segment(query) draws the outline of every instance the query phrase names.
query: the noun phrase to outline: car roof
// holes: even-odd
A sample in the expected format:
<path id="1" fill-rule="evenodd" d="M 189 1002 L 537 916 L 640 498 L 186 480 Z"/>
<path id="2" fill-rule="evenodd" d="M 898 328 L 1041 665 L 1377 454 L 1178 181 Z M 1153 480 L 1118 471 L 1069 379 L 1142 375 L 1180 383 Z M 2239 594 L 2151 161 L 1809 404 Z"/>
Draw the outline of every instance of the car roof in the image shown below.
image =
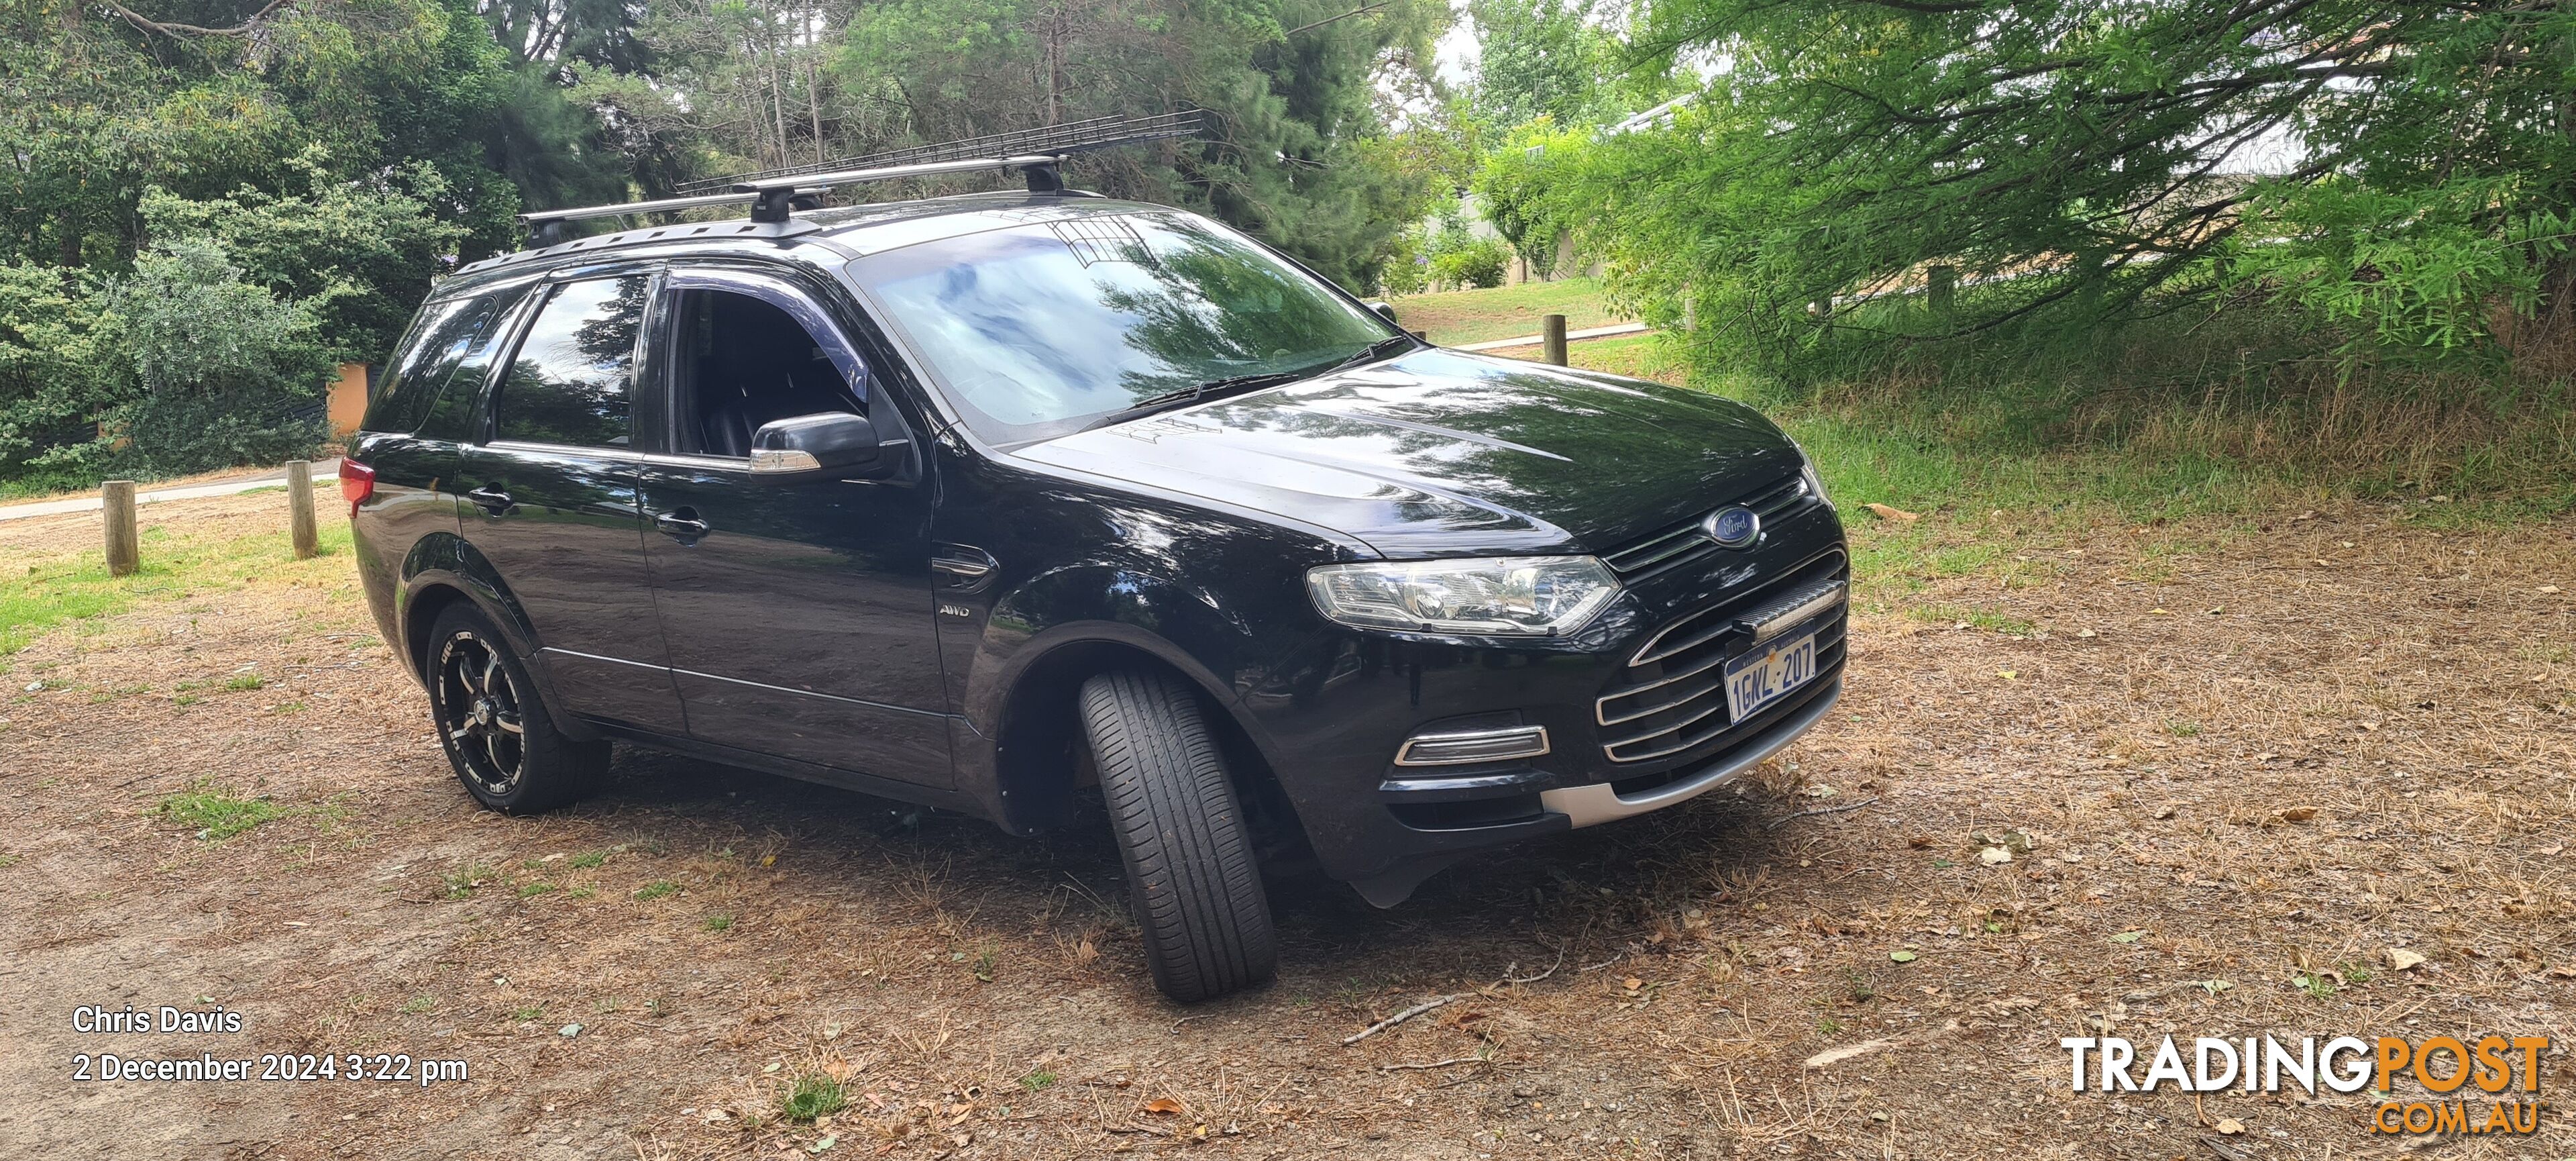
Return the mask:
<path id="1" fill-rule="evenodd" d="M 465 266 L 434 288 L 431 299 L 442 299 L 499 283 L 610 258 L 753 254 L 818 262 L 850 259 L 920 243 L 1018 225 L 1142 212 L 1185 212 L 1162 206 L 1083 194 L 1007 191 L 830 208 L 799 213 L 787 223 L 757 223 L 742 219 L 678 223 L 586 237 L 489 258 Z"/>

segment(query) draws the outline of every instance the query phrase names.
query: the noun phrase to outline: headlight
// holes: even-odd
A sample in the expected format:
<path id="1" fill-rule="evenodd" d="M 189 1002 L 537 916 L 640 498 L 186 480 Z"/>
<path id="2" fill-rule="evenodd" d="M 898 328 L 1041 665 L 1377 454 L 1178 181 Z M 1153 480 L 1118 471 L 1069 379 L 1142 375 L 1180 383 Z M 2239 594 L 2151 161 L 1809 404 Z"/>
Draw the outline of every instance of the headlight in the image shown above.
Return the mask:
<path id="1" fill-rule="evenodd" d="M 1577 629 L 1617 595 L 1618 580 L 1598 559 L 1583 557 L 1535 557 L 1356 563 L 1317 567 L 1308 572 L 1308 589 L 1318 609 L 1330 620 L 1357 627 L 1465 635 L 1549 636 Z"/>

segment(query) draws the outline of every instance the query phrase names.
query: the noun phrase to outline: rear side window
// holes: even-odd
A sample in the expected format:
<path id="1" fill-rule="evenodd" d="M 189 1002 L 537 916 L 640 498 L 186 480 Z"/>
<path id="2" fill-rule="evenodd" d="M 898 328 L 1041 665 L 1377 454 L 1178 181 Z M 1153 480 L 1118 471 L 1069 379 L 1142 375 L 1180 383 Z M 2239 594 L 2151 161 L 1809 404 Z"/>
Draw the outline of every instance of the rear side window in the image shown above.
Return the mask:
<path id="1" fill-rule="evenodd" d="M 555 288 L 534 319 L 501 384 L 496 404 L 495 431 L 498 439 L 583 447 L 626 447 L 630 441 L 629 389 L 637 340 L 651 280 L 641 275 L 569 282 Z"/>
<path id="2" fill-rule="evenodd" d="M 457 373 L 469 361 L 485 366 L 485 361 L 470 358 L 488 342 L 491 323 L 511 295 L 496 293 L 455 299 L 426 307 L 395 352 L 388 373 L 381 377 L 361 428 L 367 431 L 409 433 L 419 428 L 451 381 L 464 377 Z"/>

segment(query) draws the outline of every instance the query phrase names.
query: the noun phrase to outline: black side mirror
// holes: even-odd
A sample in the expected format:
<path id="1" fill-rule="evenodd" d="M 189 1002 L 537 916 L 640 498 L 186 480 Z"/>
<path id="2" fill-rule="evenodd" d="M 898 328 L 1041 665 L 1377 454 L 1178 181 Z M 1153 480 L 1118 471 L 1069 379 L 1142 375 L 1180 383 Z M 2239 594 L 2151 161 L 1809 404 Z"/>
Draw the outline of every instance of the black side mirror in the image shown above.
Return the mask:
<path id="1" fill-rule="evenodd" d="M 1402 329 L 1402 325 L 1398 319 L 1394 309 L 1390 303 L 1382 300 L 1372 300 L 1363 304 L 1390 324 Z"/>
<path id="2" fill-rule="evenodd" d="M 802 478 L 827 472 L 864 477 L 875 474 L 889 466 L 873 424 L 866 417 L 846 412 L 825 412 L 777 420 L 762 425 L 753 435 L 748 469 L 756 477 L 774 479 Z"/>

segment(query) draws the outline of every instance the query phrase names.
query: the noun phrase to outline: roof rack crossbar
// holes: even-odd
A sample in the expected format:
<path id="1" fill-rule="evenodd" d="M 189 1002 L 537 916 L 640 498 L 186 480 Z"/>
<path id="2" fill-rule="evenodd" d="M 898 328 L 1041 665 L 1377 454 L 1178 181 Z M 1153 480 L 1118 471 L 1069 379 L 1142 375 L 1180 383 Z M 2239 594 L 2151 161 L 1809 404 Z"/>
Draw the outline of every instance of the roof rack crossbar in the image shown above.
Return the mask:
<path id="1" fill-rule="evenodd" d="M 707 179 L 681 184 L 677 192 L 691 194 L 770 183 L 783 179 L 886 169 L 936 163 L 1045 155 L 1057 157 L 1146 141 L 1190 137 L 1202 131 L 1203 111 L 1187 109 L 1174 112 L 1129 118 L 1105 116 L 1051 126 L 912 147 L 815 164 L 776 168 L 723 178 Z"/>
<path id="2" fill-rule="evenodd" d="M 732 191 L 644 201 L 536 211 L 518 214 L 520 220 L 532 226 L 544 223 L 636 214 L 673 211 L 710 206 L 749 203 L 758 195 L 751 191 Z M 803 192 L 823 192 L 818 189 Z"/>

